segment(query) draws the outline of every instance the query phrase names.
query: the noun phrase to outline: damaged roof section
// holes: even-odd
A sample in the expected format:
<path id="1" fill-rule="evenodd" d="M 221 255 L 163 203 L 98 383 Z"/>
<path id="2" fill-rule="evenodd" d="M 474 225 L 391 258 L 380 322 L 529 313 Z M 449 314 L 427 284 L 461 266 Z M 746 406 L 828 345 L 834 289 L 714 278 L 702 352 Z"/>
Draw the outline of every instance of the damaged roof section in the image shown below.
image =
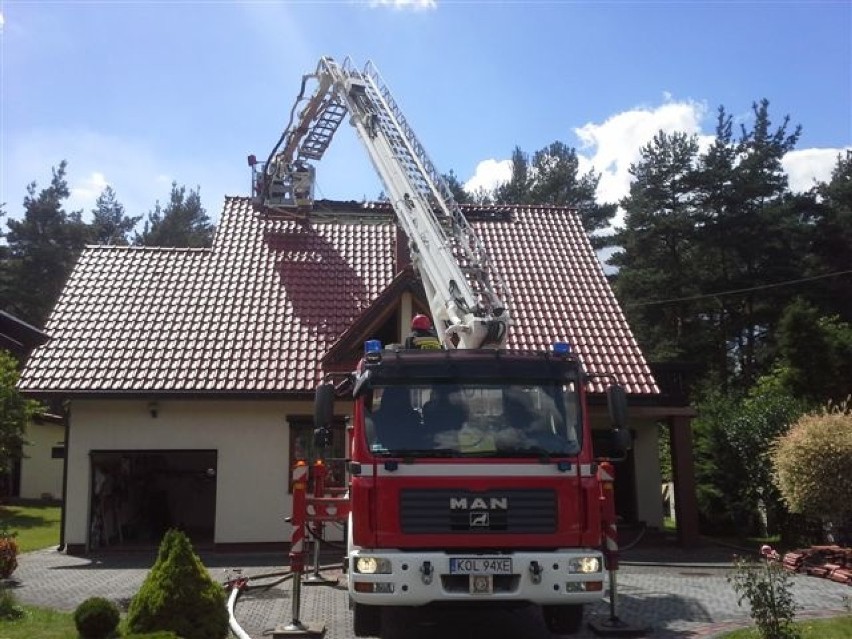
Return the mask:
<path id="1" fill-rule="evenodd" d="M 397 233 L 389 204 L 317 201 L 318 221 L 312 224 L 261 219 L 252 211 L 250 198 L 227 197 L 212 249 L 89 247 L 83 252 L 46 326 L 52 339 L 33 352 L 18 386 L 31 394 L 95 396 L 145 394 L 270 394 L 310 392 L 321 378 L 322 361 L 343 335 L 351 342 L 355 327 L 375 325 L 364 316 L 381 311 L 392 291 L 400 288 L 400 275 L 407 264 L 398 264 Z M 633 395 L 657 395 L 658 389 L 574 211 L 563 207 L 462 207 L 511 291 L 509 349 L 544 349 L 557 340 L 570 342 L 589 372 L 613 374 Z"/>

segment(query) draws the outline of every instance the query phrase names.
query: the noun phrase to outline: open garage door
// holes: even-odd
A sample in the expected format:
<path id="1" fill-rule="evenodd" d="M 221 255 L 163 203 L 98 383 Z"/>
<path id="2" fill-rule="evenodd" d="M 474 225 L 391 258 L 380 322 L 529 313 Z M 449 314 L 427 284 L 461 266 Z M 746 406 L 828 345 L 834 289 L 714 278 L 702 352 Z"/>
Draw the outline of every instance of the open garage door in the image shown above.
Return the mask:
<path id="1" fill-rule="evenodd" d="M 217 452 L 213 450 L 153 450 L 149 451 L 92 451 L 91 456 L 91 504 L 89 534 L 89 548 L 95 550 L 110 547 L 157 546 L 168 528 L 179 528 L 189 536 L 195 546 L 212 544 L 214 539 L 217 472 Z"/>

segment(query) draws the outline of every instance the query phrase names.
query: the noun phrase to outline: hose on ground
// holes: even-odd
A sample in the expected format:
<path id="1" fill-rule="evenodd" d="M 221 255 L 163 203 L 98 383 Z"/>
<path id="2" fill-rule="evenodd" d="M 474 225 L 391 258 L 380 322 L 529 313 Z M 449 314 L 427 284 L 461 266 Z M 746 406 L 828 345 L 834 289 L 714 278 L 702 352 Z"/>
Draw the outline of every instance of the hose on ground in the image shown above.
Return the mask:
<path id="1" fill-rule="evenodd" d="M 229 580 L 227 585 L 231 590 L 227 603 L 227 608 L 229 619 L 229 627 L 238 639 L 252 639 L 237 622 L 235 615 L 235 610 L 237 599 L 243 591 L 258 589 L 269 589 L 287 580 L 292 578 L 294 574 L 290 569 L 286 570 L 262 574 L 249 577 L 240 577 L 234 580 Z M 279 579 L 269 583 L 249 585 L 250 579 L 259 579 L 279 576 Z M 319 566 L 319 570 L 329 570 L 335 568 L 339 568 L 341 564 L 337 563 Z"/>
<path id="2" fill-rule="evenodd" d="M 241 590 L 241 587 L 235 585 L 232 589 L 227 603 L 227 607 L 229 618 L 229 626 L 232 632 L 236 635 L 238 639 L 252 639 L 237 622 L 234 612 L 235 604 Z"/>

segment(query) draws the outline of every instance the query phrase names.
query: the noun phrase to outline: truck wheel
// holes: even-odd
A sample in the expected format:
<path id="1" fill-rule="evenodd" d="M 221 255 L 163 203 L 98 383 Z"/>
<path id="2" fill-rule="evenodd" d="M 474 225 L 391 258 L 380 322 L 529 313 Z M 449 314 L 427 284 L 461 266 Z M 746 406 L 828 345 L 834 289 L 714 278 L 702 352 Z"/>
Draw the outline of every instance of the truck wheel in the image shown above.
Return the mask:
<path id="1" fill-rule="evenodd" d="M 575 604 L 573 605 L 546 605 L 542 606 L 542 610 L 545 623 L 549 631 L 554 634 L 573 634 L 579 631 L 582 625 L 583 611 L 583 606 Z"/>
<path id="2" fill-rule="evenodd" d="M 355 603 L 353 605 L 353 628 L 355 636 L 360 637 L 364 637 L 379 636 L 381 632 L 381 606 L 373 606 Z"/>

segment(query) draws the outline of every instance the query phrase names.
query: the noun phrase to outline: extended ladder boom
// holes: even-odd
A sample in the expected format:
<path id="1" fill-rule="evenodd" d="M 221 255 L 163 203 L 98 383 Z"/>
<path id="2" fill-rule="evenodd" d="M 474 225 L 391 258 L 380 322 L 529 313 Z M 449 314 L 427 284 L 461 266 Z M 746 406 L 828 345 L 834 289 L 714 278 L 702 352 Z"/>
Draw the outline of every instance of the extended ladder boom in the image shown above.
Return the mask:
<path id="1" fill-rule="evenodd" d="M 308 162 L 321 159 L 347 112 L 388 194 L 399 224 L 409 239 L 413 262 L 421 277 L 435 326 L 445 346 L 463 348 L 504 347 L 510 321 L 506 304 L 508 292 L 481 243 L 455 201 L 447 185 L 430 160 L 374 66 L 369 62 L 362 72 L 354 68 L 348 57 L 341 66 L 329 57 L 320 60 L 315 72 L 303 77 L 300 95 L 291 112 L 290 122 L 265 164 L 255 166 L 254 194 L 256 207 L 268 213 L 298 217 L 312 207 L 313 199 L 314 167 Z M 315 80 L 317 85 L 309 99 L 304 97 L 307 82 Z M 297 107 L 305 98 L 308 102 L 294 121 Z"/>

